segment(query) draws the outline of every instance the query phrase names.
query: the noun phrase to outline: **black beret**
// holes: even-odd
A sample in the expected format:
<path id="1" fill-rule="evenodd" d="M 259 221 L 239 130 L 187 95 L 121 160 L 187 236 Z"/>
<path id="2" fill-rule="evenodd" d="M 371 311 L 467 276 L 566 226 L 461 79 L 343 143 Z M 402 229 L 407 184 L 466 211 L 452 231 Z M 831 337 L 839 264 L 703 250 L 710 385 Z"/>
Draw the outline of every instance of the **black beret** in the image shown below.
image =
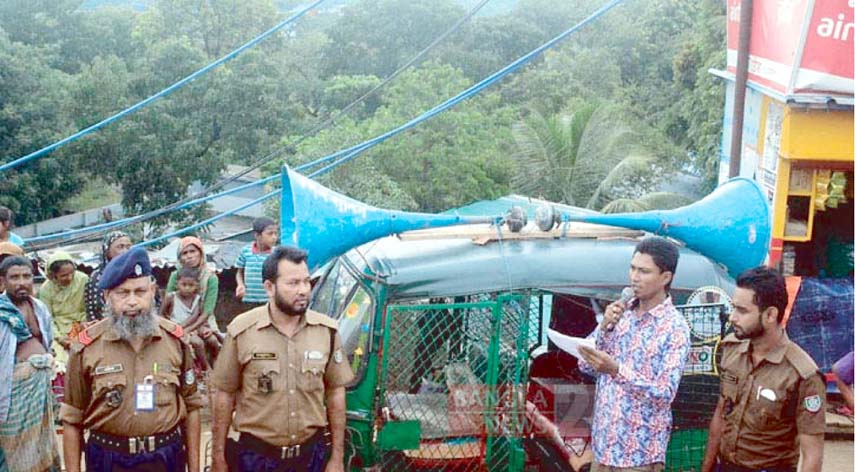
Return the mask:
<path id="1" fill-rule="evenodd" d="M 146 250 L 140 247 L 135 247 L 111 260 L 104 269 L 98 284 L 98 288 L 104 290 L 113 289 L 128 279 L 146 276 L 150 276 L 152 272 L 150 262 Z"/>

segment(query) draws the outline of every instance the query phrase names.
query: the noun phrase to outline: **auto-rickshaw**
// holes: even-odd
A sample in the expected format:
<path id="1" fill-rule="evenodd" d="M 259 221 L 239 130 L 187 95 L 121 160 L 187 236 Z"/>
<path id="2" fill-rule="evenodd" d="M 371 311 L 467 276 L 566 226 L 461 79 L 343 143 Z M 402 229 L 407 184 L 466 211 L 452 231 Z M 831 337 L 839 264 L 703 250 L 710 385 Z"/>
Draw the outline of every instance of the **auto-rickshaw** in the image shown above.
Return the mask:
<path id="1" fill-rule="evenodd" d="M 593 381 L 579 374 L 573 358 L 556 349 L 547 336 L 547 329 L 583 337 L 592 331 L 606 304 L 618 298 L 628 279 L 629 260 L 638 241 L 649 233 L 622 221 L 615 227 L 584 211 L 562 206 L 536 212 L 557 224 L 523 225 L 517 220 L 535 209 L 516 209 L 511 217 L 471 219 L 458 215 L 424 215 L 380 210 L 341 196 L 285 168 L 283 172 L 282 241 L 306 248 L 316 279 L 310 308 L 337 318 L 345 352 L 356 377 L 347 390 L 347 462 L 352 470 L 586 470 L 592 459 L 589 428 L 593 402 Z M 734 273 L 762 262 L 768 242 L 768 207 L 753 182 L 742 180 L 726 185 L 702 201 L 659 219 L 660 226 L 680 227 L 686 221 L 698 222 L 693 216 L 679 216 L 723 205 L 715 224 L 725 225 L 731 237 L 714 243 L 682 240 L 681 255 L 670 294 L 693 328 L 693 347 L 674 406 L 675 427 L 667 463 L 668 470 L 689 470 L 699 465 L 705 441 L 705 430 L 717 398 L 716 352 L 724 330 Z M 749 214 L 728 217 L 735 197 Z"/>

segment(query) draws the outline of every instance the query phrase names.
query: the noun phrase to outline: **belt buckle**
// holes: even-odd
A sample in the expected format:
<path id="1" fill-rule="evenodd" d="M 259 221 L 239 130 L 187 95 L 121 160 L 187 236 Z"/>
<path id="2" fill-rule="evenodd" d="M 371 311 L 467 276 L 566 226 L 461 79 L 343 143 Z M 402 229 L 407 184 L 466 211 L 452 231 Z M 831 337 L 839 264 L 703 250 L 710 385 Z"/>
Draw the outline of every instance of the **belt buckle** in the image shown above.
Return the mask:
<path id="1" fill-rule="evenodd" d="M 147 437 L 132 437 L 128 438 L 129 444 L 129 450 L 130 454 L 144 453 L 149 452 L 154 452 L 156 448 L 155 445 L 155 436 L 149 436 Z M 147 448 L 146 446 L 146 442 L 148 443 Z M 148 447 L 148 451 L 146 450 Z"/>
<path id="2" fill-rule="evenodd" d="M 291 459 L 300 456 L 300 445 L 296 445 L 294 446 L 281 448 L 281 459 Z"/>

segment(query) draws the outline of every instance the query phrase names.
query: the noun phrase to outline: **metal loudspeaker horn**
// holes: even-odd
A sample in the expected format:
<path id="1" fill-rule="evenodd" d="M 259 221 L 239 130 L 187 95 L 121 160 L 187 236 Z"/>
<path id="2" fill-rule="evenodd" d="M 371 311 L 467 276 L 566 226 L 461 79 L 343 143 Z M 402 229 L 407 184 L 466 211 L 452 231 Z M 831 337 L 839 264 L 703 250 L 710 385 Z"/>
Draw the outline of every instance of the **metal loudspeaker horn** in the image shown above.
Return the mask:
<path id="1" fill-rule="evenodd" d="M 281 239 L 284 244 L 292 244 L 308 251 L 308 265 L 311 270 L 355 247 L 378 238 L 406 231 L 462 224 L 489 223 L 499 223 L 509 221 L 500 217 L 464 217 L 457 215 L 442 215 L 407 212 L 381 209 L 368 205 L 335 192 L 304 176 L 284 166 L 281 179 Z M 524 226 L 524 221 L 516 226 Z"/>
<path id="2" fill-rule="evenodd" d="M 713 192 L 695 203 L 676 209 L 633 213 L 607 214 L 586 216 L 554 215 L 554 210 L 538 211 L 538 224 L 542 229 L 553 226 L 555 221 L 572 221 L 602 224 L 641 230 L 682 241 L 688 247 L 725 266 L 733 277 L 745 270 L 762 264 L 768 252 L 771 235 L 770 210 L 763 192 L 754 181 L 744 178 L 734 178 L 719 187 Z"/>

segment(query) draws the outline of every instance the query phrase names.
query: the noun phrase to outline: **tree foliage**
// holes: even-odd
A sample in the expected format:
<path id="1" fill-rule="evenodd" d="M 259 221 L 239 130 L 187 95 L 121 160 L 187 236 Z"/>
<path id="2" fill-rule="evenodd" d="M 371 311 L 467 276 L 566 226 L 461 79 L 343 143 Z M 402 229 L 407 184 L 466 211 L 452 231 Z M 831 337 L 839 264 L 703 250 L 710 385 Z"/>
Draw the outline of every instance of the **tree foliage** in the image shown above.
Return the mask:
<path id="1" fill-rule="evenodd" d="M 214 183 L 226 164 L 250 164 L 284 146 L 290 150 L 266 165 L 265 172 L 278 172 L 282 163 L 302 164 L 391 130 L 496 71 L 586 17 L 595 8 L 586 0 L 514 0 L 481 12 L 458 29 L 415 66 L 314 136 L 309 133 L 380 82 L 467 13 L 474 1 L 360 0 L 313 12 L 298 23 L 155 104 L 39 160 L 8 173 L 0 183 L 0 202 L 17 210 L 19 225 L 63 213 L 64 203 L 82 191 L 91 177 L 121 190 L 122 203 L 131 214 L 160 208 L 185 196 L 190 182 Z M 433 212 L 515 191 L 596 209 L 660 207 L 674 200 L 655 193 L 659 181 L 677 169 L 689 170 L 715 180 L 724 89 L 706 70 L 724 62 L 724 6 L 717 0 L 650 0 L 620 6 L 584 28 L 522 70 L 474 98 L 374 148 L 321 178 L 323 183 L 354 198 L 382 207 Z M 5 161 L 27 154 L 153 94 L 232 50 L 286 17 L 300 2 L 276 0 L 156 0 L 143 12 L 109 6 L 82 11 L 74 0 L 11 0 L 0 2 L 0 150 Z M 156 222 L 155 228 L 199 217 L 199 213 L 174 215 Z"/>

